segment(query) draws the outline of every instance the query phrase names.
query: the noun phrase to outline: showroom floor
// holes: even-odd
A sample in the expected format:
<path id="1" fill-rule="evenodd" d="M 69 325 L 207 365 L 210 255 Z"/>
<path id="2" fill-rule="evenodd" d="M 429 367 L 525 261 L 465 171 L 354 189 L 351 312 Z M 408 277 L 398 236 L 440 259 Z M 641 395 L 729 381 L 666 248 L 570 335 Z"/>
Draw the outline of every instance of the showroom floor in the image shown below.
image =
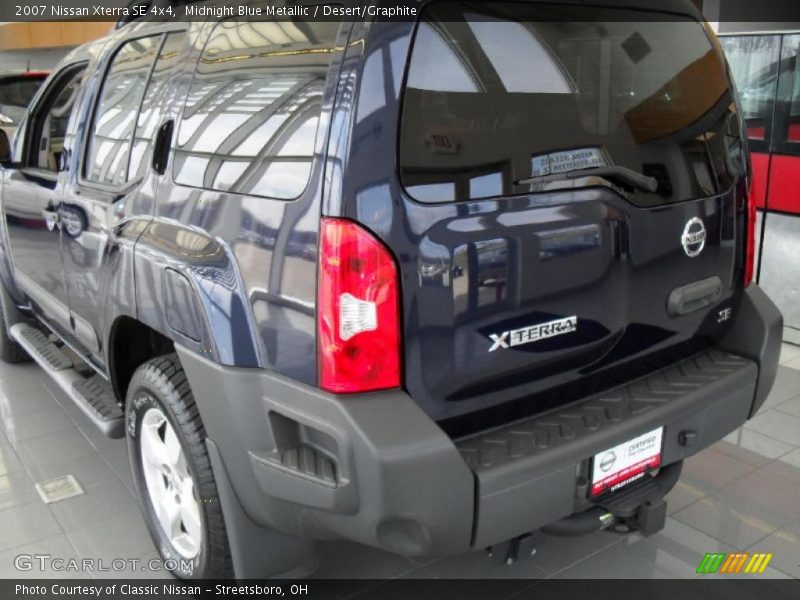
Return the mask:
<path id="1" fill-rule="evenodd" d="M 774 558 L 763 576 L 800 578 L 800 347 L 786 345 L 776 387 L 758 416 L 722 441 L 686 462 L 681 480 L 668 497 L 670 517 L 664 530 L 651 538 L 602 532 L 581 538 L 560 538 L 537 534 L 537 554 L 510 567 L 493 567 L 482 552 L 418 562 L 351 543 L 322 543 L 318 577 L 382 579 L 387 578 L 511 578 L 692 577 L 705 552 L 744 550 L 774 553 Z M 0 577 L 41 576 L 40 572 L 20 572 L 14 568 L 14 556 L 44 552 L 59 558 L 147 559 L 157 556 L 141 518 L 133 492 L 125 441 L 105 439 L 33 363 L 20 366 L 0 365 Z M 40 498 L 33 484 L 72 474 L 83 488 L 84 494 L 47 505 Z M 115 576 L 158 577 L 158 573 L 122 572 Z M 53 576 L 89 576 L 85 574 L 49 573 Z M 530 583 L 519 580 L 508 584 L 526 586 Z M 379 582 L 362 582 L 365 587 Z"/>

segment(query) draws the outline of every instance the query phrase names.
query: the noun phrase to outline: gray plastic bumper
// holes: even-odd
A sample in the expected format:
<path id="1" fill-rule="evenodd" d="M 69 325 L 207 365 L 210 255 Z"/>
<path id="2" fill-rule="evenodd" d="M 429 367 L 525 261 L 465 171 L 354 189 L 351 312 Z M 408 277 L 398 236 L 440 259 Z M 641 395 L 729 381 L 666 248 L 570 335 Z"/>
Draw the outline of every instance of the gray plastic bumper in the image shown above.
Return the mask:
<path id="1" fill-rule="evenodd" d="M 454 442 L 402 390 L 351 397 L 337 397 L 262 370 L 223 367 L 181 348 L 177 349 L 196 398 L 209 439 L 220 452 L 215 471 L 223 467 L 242 511 L 256 524 L 308 538 L 345 538 L 408 555 L 439 555 L 491 545 L 586 509 L 585 479 L 589 457 L 655 427 L 665 426 L 662 465 L 673 464 L 713 443 L 743 423 L 761 405 L 774 380 L 780 349 L 782 325 L 779 311 L 755 285 L 746 292 L 735 323 L 717 348 L 627 385 L 515 425 Z"/>
<path id="2" fill-rule="evenodd" d="M 340 398 L 262 370 L 223 367 L 184 349 L 177 349 L 200 409 L 208 437 L 216 445 L 242 508 L 254 522 L 289 533 L 316 538 L 344 538 L 410 555 L 436 555 L 461 551 L 470 548 L 474 509 L 474 477 L 453 443 L 405 392 L 395 391 Z"/>
<path id="3" fill-rule="evenodd" d="M 749 419 L 761 408 L 773 385 L 779 365 L 783 334 L 783 318 L 778 308 L 764 292 L 754 283 L 746 291 L 737 312 L 734 324 L 718 345 L 721 349 L 755 361 L 759 367 L 758 381 L 754 401 L 749 415 Z"/>
<path id="4" fill-rule="evenodd" d="M 629 384 L 532 419 L 458 442 L 458 447 L 476 474 L 479 510 L 474 544 L 479 547 L 492 545 L 525 531 L 537 529 L 586 508 L 589 457 L 664 425 L 662 464 L 669 465 L 715 442 L 746 421 L 753 399 L 758 371 L 753 361 L 716 350 L 711 350 Z M 691 445 L 680 444 L 688 432 Z"/>

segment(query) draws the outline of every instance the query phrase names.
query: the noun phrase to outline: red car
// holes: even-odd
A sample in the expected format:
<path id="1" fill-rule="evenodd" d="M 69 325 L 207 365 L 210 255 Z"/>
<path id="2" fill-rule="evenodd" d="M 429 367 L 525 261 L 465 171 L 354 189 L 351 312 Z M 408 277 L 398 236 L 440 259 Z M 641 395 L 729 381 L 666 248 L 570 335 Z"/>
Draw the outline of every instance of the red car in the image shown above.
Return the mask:
<path id="1" fill-rule="evenodd" d="M 796 300 L 800 286 L 800 159 L 800 31 L 727 34 L 719 38 L 729 61 L 741 101 L 741 108 L 746 126 L 753 170 L 752 185 L 753 198 L 759 210 L 760 253 L 756 263 L 756 279 L 781 309 L 785 317 L 787 342 L 800 343 L 800 306 Z"/>

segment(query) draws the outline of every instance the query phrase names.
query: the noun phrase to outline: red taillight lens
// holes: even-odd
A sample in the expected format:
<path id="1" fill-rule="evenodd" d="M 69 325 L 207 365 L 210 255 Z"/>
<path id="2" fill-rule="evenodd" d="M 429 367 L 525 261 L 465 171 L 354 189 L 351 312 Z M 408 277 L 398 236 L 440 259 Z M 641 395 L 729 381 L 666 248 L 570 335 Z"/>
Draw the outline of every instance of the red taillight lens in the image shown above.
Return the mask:
<path id="1" fill-rule="evenodd" d="M 744 286 L 747 287 L 753 282 L 755 263 L 755 248 L 756 226 L 756 205 L 752 191 L 748 188 L 746 233 L 747 237 L 746 246 L 745 263 Z"/>
<path id="2" fill-rule="evenodd" d="M 394 259 L 381 242 L 355 223 L 344 219 L 324 218 L 321 227 L 318 308 L 319 380 L 321 389 L 336 393 L 353 393 L 400 387 L 401 376 L 398 274 Z"/>

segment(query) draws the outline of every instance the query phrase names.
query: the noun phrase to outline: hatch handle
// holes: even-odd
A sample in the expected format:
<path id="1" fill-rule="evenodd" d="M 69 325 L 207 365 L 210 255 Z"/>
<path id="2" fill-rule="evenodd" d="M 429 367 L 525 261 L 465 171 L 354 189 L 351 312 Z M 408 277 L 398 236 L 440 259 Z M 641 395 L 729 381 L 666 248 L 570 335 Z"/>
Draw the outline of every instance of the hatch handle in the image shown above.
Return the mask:
<path id="1" fill-rule="evenodd" d="M 670 293 L 667 308 L 669 316 L 673 317 L 682 316 L 698 310 L 706 308 L 718 302 L 722 295 L 723 283 L 719 277 L 716 276 L 688 284 L 675 289 Z"/>

